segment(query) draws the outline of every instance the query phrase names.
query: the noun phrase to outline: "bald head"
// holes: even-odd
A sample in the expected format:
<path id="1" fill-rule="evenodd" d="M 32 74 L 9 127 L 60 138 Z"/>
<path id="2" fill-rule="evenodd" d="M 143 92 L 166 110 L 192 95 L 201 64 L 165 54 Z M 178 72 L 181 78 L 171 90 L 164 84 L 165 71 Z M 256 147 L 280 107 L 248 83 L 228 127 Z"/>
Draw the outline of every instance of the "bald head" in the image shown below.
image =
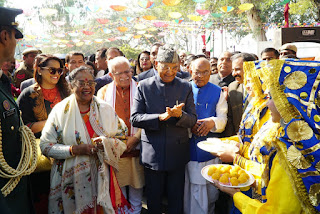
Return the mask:
<path id="1" fill-rule="evenodd" d="M 208 83 L 210 76 L 211 72 L 211 68 L 210 63 L 206 58 L 199 58 L 195 60 L 191 64 L 192 78 L 194 82 L 198 87 L 202 87 L 204 86 Z"/>

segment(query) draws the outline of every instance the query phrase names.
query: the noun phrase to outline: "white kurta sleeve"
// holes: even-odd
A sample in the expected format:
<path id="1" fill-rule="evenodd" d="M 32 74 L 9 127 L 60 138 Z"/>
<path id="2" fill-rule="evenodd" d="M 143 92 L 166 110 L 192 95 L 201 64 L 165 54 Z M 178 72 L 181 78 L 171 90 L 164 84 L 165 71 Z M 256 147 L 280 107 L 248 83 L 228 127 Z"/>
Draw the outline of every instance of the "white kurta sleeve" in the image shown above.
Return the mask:
<path id="1" fill-rule="evenodd" d="M 211 132 L 219 133 L 224 132 L 227 121 L 227 117 L 228 107 L 227 102 L 223 94 L 223 92 L 220 92 L 220 97 L 218 102 L 216 106 L 216 117 L 210 117 L 215 123 L 215 128 L 214 126 L 211 130 Z"/>

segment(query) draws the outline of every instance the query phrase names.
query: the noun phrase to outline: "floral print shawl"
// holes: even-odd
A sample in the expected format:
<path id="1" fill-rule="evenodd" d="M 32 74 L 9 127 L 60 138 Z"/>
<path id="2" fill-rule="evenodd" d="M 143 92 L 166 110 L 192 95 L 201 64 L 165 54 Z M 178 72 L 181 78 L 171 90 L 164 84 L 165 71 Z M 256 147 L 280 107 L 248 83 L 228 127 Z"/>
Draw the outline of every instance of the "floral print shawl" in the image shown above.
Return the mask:
<path id="1" fill-rule="evenodd" d="M 49 202 L 49 213 L 62 213 L 66 214 L 73 213 L 80 213 L 89 207 L 93 207 L 95 203 L 103 207 L 105 213 L 115 213 L 111 201 L 109 191 L 109 168 L 104 166 L 107 164 L 117 169 L 117 162 L 126 148 L 125 144 L 116 138 L 126 135 L 126 127 L 123 121 L 118 118 L 112 107 L 94 96 L 90 106 L 90 122 L 96 134 L 104 138 L 103 143 L 108 145 L 103 147 L 109 151 L 99 152 L 99 157 L 83 155 L 79 156 L 72 156 L 66 152 L 71 145 L 88 144 L 92 143 L 85 125 L 79 110 L 75 95 L 71 95 L 55 106 L 50 114 L 42 133 L 40 145 L 42 153 L 47 156 L 55 158 L 53 166 L 51 170 L 51 176 Z M 57 153 L 64 151 L 66 157 L 62 158 Z M 98 197 L 102 195 L 105 197 Z"/>

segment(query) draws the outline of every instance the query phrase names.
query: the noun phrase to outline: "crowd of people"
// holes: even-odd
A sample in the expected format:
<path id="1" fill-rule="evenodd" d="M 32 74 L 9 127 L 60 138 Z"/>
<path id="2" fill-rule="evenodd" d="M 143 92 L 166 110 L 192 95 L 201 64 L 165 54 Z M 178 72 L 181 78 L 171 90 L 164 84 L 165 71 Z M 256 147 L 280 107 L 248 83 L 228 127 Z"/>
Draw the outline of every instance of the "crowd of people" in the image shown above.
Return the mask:
<path id="1" fill-rule="evenodd" d="M 23 51 L 23 61 L 16 70 L 14 59 L 16 40 L 23 37 L 14 19 L 22 10 L 0 7 L 0 103 L 0 205 L 0 213 L 79 213 L 83 214 L 104 213 L 142 213 L 142 196 L 147 198 L 148 213 L 153 214 L 165 212 L 175 214 L 250 213 L 320 213 L 320 106 L 320 59 L 316 57 L 315 61 L 298 60 L 296 45 L 286 43 L 278 50 L 272 47 L 264 49 L 259 57 L 251 53 L 223 51 L 217 58 L 202 54 L 190 54 L 166 44 L 156 43 L 138 55 L 137 60 L 128 59 L 118 47 L 102 47 L 89 57 L 78 51 L 67 53 L 64 60 L 31 47 Z M 222 163 L 239 166 L 254 176 L 254 184 L 240 189 L 223 185 L 215 178 L 213 184 L 204 179 L 201 172 L 205 166 Z M 211 153 L 200 149 L 197 144 L 210 138 L 219 138 L 224 143 L 233 146 Z M 163 207 L 163 198 L 167 198 L 167 208 Z"/>

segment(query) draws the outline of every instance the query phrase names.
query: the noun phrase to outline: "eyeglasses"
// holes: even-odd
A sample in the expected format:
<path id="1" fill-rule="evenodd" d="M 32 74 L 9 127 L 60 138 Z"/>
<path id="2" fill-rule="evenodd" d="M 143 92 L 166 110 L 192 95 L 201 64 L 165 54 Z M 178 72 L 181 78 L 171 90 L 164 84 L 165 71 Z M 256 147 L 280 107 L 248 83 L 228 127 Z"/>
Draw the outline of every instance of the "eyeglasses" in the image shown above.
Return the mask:
<path id="1" fill-rule="evenodd" d="M 127 75 L 132 72 L 129 70 L 127 71 L 121 72 L 117 72 L 113 73 L 113 75 L 118 76 L 122 75 L 123 74 Z"/>
<path id="2" fill-rule="evenodd" d="M 194 74 L 199 77 L 204 76 L 206 76 L 210 74 L 210 72 L 208 71 L 204 72 L 195 72 Z"/>
<path id="3" fill-rule="evenodd" d="M 170 66 L 163 64 L 158 64 L 162 71 L 166 72 L 170 69 L 172 71 L 178 71 L 179 67 L 179 66 L 170 67 Z"/>
<path id="4" fill-rule="evenodd" d="M 88 82 L 81 80 L 76 80 L 76 84 L 77 86 L 82 88 L 86 86 L 93 87 L 95 87 L 96 83 L 97 82 L 91 81 L 86 81 Z"/>
<path id="5" fill-rule="evenodd" d="M 60 75 L 63 73 L 63 69 L 62 68 L 58 68 L 46 67 L 41 67 L 41 69 L 43 69 L 48 70 L 51 75 L 53 75 L 57 73 Z"/>

